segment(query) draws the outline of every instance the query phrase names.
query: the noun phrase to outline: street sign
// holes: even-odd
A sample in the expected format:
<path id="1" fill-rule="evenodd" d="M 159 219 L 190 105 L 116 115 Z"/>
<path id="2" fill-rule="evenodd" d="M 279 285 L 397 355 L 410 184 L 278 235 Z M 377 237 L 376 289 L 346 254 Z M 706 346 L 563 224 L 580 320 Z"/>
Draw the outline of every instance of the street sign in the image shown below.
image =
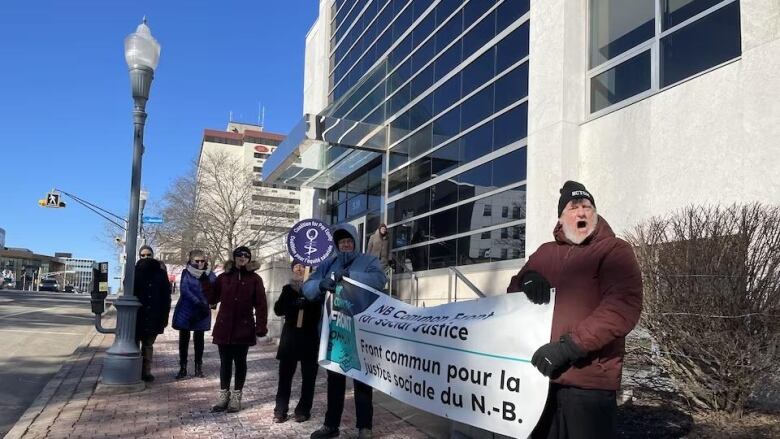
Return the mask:
<path id="1" fill-rule="evenodd" d="M 163 224 L 164 222 L 163 218 L 158 216 L 143 216 L 142 221 L 145 224 Z"/>

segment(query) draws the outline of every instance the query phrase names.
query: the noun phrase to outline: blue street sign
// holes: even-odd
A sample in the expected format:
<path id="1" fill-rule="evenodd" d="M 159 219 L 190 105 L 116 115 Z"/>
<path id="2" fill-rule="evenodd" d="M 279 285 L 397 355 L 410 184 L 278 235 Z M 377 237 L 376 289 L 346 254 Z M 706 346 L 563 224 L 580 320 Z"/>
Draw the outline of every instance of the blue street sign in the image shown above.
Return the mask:
<path id="1" fill-rule="evenodd" d="M 142 221 L 146 224 L 163 224 L 164 222 L 162 217 L 156 216 L 143 216 Z"/>

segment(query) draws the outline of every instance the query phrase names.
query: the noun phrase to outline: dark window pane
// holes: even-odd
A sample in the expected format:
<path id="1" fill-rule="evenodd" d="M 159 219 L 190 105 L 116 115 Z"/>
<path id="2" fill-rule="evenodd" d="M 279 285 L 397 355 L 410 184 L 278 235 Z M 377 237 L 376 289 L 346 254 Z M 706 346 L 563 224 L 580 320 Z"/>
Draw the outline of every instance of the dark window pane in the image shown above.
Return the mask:
<path id="1" fill-rule="evenodd" d="M 483 46 L 491 39 L 495 36 L 495 11 L 493 11 L 473 28 L 463 36 L 463 59 L 467 58 Z"/>
<path id="2" fill-rule="evenodd" d="M 410 115 L 408 111 L 399 116 L 390 123 L 390 142 L 391 144 L 397 141 L 401 138 L 407 135 L 410 131 Z M 390 111 L 388 108 L 387 114 L 390 115 Z"/>
<path id="3" fill-rule="evenodd" d="M 591 78 L 591 112 L 595 112 L 647 90 L 650 89 L 651 64 L 650 51 L 648 50 L 611 69 Z"/>
<path id="4" fill-rule="evenodd" d="M 493 122 L 489 121 L 464 136 L 461 141 L 462 149 L 461 155 L 465 164 L 490 153 L 493 148 Z"/>
<path id="5" fill-rule="evenodd" d="M 661 87 L 667 86 L 739 56 L 741 52 L 740 27 L 739 2 L 734 2 L 678 30 L 661 40 Z"/>
<path id="6" fill-rule="evenodd" d="M 408 161 L 408 152 L 400 150 L 396 152 L 396 148 L 394 148 L 390 151 L 389 168 L 394 169 Z"/>
<path id="7" fill-rule="evenodd" d="M 419 47 L 426 38 L 433 32 L 435 24 L 435 14 L 431 13 L 418 24 L 414 29 L 412 33 L 413 43 L 413 47 Z M 419 9 L 421 13 L 427 6 L 428 2 L 422 1 L 415 1 L 414 8 L 415 6 L 415 16 Z M 433 39 L 429 40 L 433 42 Z"/>
<path id="8" fill-rule="evenodd" d="M 663 31 L 671 28 L 715 5 L 723 0 L 662 0 L 662 15 Z"/>
<path id="9" fill-rule="evenodd" d="M 491 49 L 486 52 L 473 61 L 462 70 L 462 95 L 466 95 L 493 78 L 495 71 L 495 51 Z"/>
<path id="10" fill-rule="evenodd" d="M 453 208 L 430 216 L 430 239 L 442 238 L 453 235 L 457 233 L 457 208 Z"/>
<path id="11" fill-rule="evenodd" d="M 408 84 L 399 90 L 392 96 L 389 101 L 389 114 L 394 114 L 410 102 L 410 87 Z"/>
<path id="12" fill-rule="evenodd" d="M 592 0 L 590 7 L 590 67 L 592 68 L 620 54 L 653 37 L 654 33 L 655 0 L 635 0 L 631 1 L 617 0 Z"/>
<path id="13" fill-rule="evenodd" d="M 409 260 L 414 271 L 423 271 L 428 269 L 428 247 L 426 244 L 421 246 L 412 248 L 406 250 L 406 255 Z"/>
<path id="14" fill-rule="evenodd" d="M 460 160 L 459 142 L 455 141 L 431 153 L 432 161 L 432 175 L 434 176 L 441 175 L 459 166 L 461 159 Z"/>
<path id="15" fill-rule="evenodd" d="M 393 39 L 396 40 L 411 26 L 413 17 L 412 14 L 413 11 L 411 7 L 406 8 L 399 16 L 397 10 L 395 12 L 397 16 L 395 20 L 392 25 L 392 31 Z M 411 37 L 407 39 L 411 41 Z"/>
<path id="16" fill-rule="evenodd" d="M 500 32 L 529 11 L 529 0 L 511 0 L 509 1 L 505 1 L 497 8 L 497 21 L 496 25 L 498 34 Z"/>
<path id="17" fill-rule="evenodd" d="M 461 117 L 461 126 L 464 130 L 470 127 L 476 123 L 485 119 L 492 113 L 494 98 L 493 94 L 494 86 L 495 85 L 491 84 L 470 98 L 462 104 L 463 111 Z"/>
<path id="18" fill-rule="evenodd" d="M 440 51 L 461 34 L 463 29 L 462 16 L 462 11 L 455 15 L 435 33 L 435 45 L 437 54 Z M 438 7 L 437 9 L 437 22 L 439 22 Z"/>
<path id="19" fill-rule="evenodd" d="M 510 144 L 527 136 L 527 103 L 523 103 L 498 117 L 494 120 L 494 150 Z"/>
<path id="20" fill-rule="evenodd" d="M 432 200 L 431 205 L 431 209 L 436 209 L 447 206 L 456 202 L 457 202 L 457 183 L 449 179 L 441 182 L 435 185 L 431 188 L 431 196 Z M 453 222 L 453 227 L 456 227 L 456 222 Z"/>
<path id="21" fill-rule="evenodd" d="M 430 124 L 414 134 L 409 138 L 409 154 L 412 159 L 431 149 L 432 133 L 432 128 Z"/>
<path id="22" fill-rule="evenodd" d="M 352 198 L 347 201 L 347 217 L 354 217 L 366 211 L 367 205 L 367 195 L 363 193 L 356 196 Z"/>
<path id="23" fill-rule="evenodd" d="M 434 56 L 434 39 L 432 38 L 429 40 L 419 48 L 412 54 L 412 66 L 415 71 L 420 69 L 429 62 Z"/>
<path id="24" fill-rule="evenodd" d="M 527 172 L 526 153 L 525 147 L 498 158 L 493 161 L 493 186 L 499 187 L 503 186 L 526 179 Z"/>
<path id="25" fill-rule="evenodd" d="M 495 104 L 494 111 L 498 111 L 519 100 L 527 96 L 528 92 L 528 63 L 525 63 L 498 79 L 495 84 L 496 89 Z"/>
<path id="26" fill-rule="evenodd" d="M 440 117 L 433 122 L 433 144 L 434 146 L 442 143 L 457 135 L 460 131 L 460 106 L 457 106 Z"/>
<path id="27" fill-rule="evenodd" d="M 457 179 L 461 184 L 459 188 L 459 200 L 463 200 L 472 197 L 477 194 L 484 193 L 491 185 L 491 163 L 489 162 L 458 175 Z"/>
<path id="28" fill-rule="evenodd" d="M 391 74 L 388 80 L 388 93 L 391 93 L 397 89 L 408 80 L 411 76 L 411 62 L 407 60 L 407 61 L 400 65 L 396 71 Z"/>
<path id="29" fill-rule="evenodd" d="M 450 106 L 460 99 L 461 95 L 460 90 L 460 79 L 461 75 L 457 74 L 441 85 L 433 92 L 433 114 L 438 114 L 442 111 Z"/>
<path id="30" fill-rule="evenodd" d="M 410 117 L 410 122 L 409 129 L 414 130 L 431 119 L 432 103 L 433 98 L 432 95 L 428 95 L 412 107 L 409 109 Z"/>
<path id="31" fill-rule="evenodd" d="M 455 239 L 433 243 L 429 245 L 430 259 L 430 263 L 428 269 L 442 268 L 456 265 L 457 251 L 456 253 L 457 240 Z"/>
<path id="32" fill-rule="evenodd" d="M 420 95 L 432 86 L 433 82 L 433 71 L 435 65 L 431 64 L 412 79 L 411 86 L 411 95 L 416 97 Z"/>
<path id="33" fill-rule="evenodd" d="M 478 218 L 475 214 L 474 210 L 475 206 L 475 202 L 470 202 L 461 205 L 457 207 L 458 211 L 458 233 L 465 233 L 473 230 L 472 223 L 477 224 L 476 218 Z"/>
<path id="34" fill-rule="evenodd" d="M 458 253 L 458 265 L 468 265 L 486 262 L 490 261 L 489 247 L 491 240 L 482 240 L 480 234 L 463 237 L 458 239 L 457 251 Z"/>
<path id="35" fill-rule="evenodd" d="M 513 31 L 496 45 L 496 72 L 501 72 L 521 59 L 527 56 L 529 52 L 529 27 L 527 22 Z"/>
<path id="36" fill-rule="evenodd" d="M 422 157 L 409 165 L 409 188 L 411 188 L 426 181 L 430 178 L 431 167 L 430 162 L 430 158 L 426 157 Z"/>
<path id="37" fill-rule="evenodd" d="M 410 53 L 412 44 L 411 37 L 407 36 L 399 45 L 395 47 L 388 57 L 388 62 L 391 69 L 396 66 L 406 58 Z"/>
<path id="38" fill-rule="evenodd" d="M 408 167 L 404 167 L 388 176 L 388 195 L 391 196 L 403 191 L 407 190 Z"/>
<path id="39" fill-rule="evenodd" d="M 439 56 L 434 63 L 435 80 L 437 81 L 445 76 L 462 61 L 461 52 L 462 43 L 459 39 L 457 42 L 447 49 L 444 53 Z"/>

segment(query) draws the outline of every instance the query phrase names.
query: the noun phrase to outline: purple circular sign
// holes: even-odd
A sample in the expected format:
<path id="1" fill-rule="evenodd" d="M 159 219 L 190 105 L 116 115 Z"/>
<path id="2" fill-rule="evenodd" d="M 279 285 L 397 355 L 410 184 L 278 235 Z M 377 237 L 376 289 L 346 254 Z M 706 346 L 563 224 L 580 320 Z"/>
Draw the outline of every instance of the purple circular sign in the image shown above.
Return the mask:
<path id="1" fill-rule="evenodd" d="M 287 245 L 289 254 L 297 261 L 307 266 L 313 266 L 318 265 L 332 254 L 334 247 L 332 233 L 329 226 L 321 221 L 314 219 L 306 219 L 300 221 L 293 226 L 287 236 Z"/>

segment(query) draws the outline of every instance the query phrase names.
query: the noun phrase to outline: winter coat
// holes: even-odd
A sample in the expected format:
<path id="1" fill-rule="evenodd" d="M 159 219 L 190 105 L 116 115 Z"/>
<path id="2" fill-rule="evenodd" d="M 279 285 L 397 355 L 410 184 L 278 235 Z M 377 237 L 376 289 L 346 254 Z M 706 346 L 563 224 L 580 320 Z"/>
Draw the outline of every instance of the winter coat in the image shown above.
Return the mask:
<path id="1" fill-rule="evenodd" d="M 557 341 L 563 334 L 570 334 L 572 341 L 582 350 L 588 354 L 586 359 L 576 363 L 553 382 L 587 389 L 618 390 L 620 386 L 625 345 L 625 337 L 636 325 L 640 316 L 642 304 L 642 282 L 640 270 L 633 251 L 628 243 L 616 237 L 606 221 L 600 217 L 594 233 L 577 246 L 565 238 L 562 228 L 559 223 L 554 230 L 555 241 L 544 244 L 528 258 L 527 262 L 517 275 L 512 278 L 507 292 L 522 291 L 521 279 L 524 273 L 530 270 L 540 273 L 556 290 L 552 326 L 551 341 Z"/>
<path id="2" fill-rule="evenodd" d="M 203 273 L 200 278 L 196 278 L 188 269 L 182 271 L 180 283 L 180 297 L 175 307 L 172 322 L 173 328 L 178 330 L 199 331 L 208 331 L 211 327 L 211 311 L 205 291 L 211 290 L 216 280 L 216 276 L 211 272 Z"/>
<path id="3" fill-rule="evenodd" d="M 377 257 L 356 251 L 345 253 L 336 250 L 334 255 L 322 262 L 303 285 L 302 291 L 306 298 L 313 301 L 319 300 L 324 294 L 319 288 L 319 283 L 323 278 L 332 276 L 331 274 L 345 269 L 349 271 L 349 277 L 359 282 L 381 291 L 387 282 L 387 278 Z M 355 228 L 350 224 L 342 224 L 334 228 L 334 234 L 340 230 L 347 231 L 354 238 L 357 234 Z"/>
<path id="4" fill-rule="evenodd" d="M 167 326 L 171 303 L 171 292 L 167 272 L 161 262 L 151 258 L 139 260 L 136 265 L 133 291 L 141 305 L 136 316 L 136 338 L 144 337 L 152 335 L 162 334 Z"/>
<path id="5" fill-rule="evenodd" d="M 316 360 L 318 352 L 320 335 L 319 330 L 319 324 L 322 314 L 322 303 L 318 301 L 309 301 L 289 284 L 283 287 L 281 294 L 274 305 L 274 314 L 284 317 L 284 323 L 282 328 L 279 346 L 276 359 Z M 302 326 L 297 328 L 298 314 L 302 309 L 303 313 Z"/>
<path id="6" fill-rule="evenodd" d="M 382 267 L 386 267 L 388 265 L 389 257 L 389 239 L 387 233 L 383 236 L 378 229 L 376 232 L 372 234 L 369 240 L 367 248 L 367 253 L 376 257 L 380 260 Z"/>
<path id="7" fill-rule="evenodd" d="M 212 331 L 213 343 L 220 345 L 255 345 L 257 336 L 265 336 L 267 332 L 267 303 L 263 281 L 254 271 L 259 267 L 251 261 L 244 269 L 239 269 L 229 262 L 225 264 L 225 271 L 217 277 L 213 290 L 206 293 L 210 304 L 220 304 L 214 327 Z"/>

